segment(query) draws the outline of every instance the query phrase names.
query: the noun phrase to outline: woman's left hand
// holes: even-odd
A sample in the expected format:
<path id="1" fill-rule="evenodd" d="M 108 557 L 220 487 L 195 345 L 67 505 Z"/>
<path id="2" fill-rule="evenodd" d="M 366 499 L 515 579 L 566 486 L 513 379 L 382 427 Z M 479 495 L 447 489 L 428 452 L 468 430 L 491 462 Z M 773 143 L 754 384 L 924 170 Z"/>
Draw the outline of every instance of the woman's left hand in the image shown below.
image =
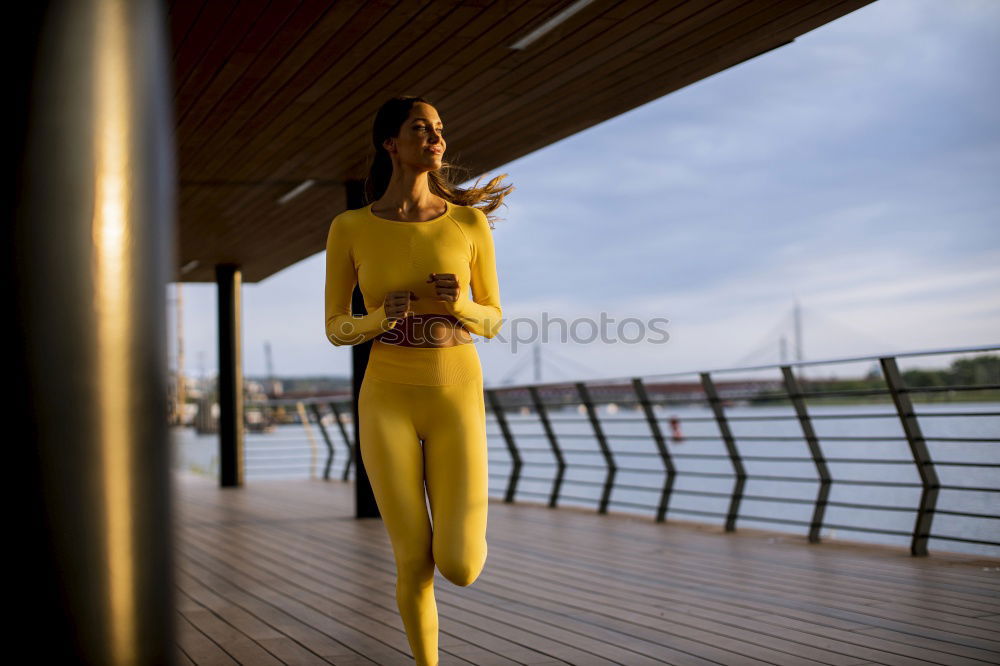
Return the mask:
<path id="1" fill-rule="evenodd" d="M 460 292 L 460 286 L 454 273 L 431 273 L 427 282 L 435 282 L 436 294 L 436 300 L 445 302 L 446 306 L 449 310 L 453 309 L 458 300 Z"/>

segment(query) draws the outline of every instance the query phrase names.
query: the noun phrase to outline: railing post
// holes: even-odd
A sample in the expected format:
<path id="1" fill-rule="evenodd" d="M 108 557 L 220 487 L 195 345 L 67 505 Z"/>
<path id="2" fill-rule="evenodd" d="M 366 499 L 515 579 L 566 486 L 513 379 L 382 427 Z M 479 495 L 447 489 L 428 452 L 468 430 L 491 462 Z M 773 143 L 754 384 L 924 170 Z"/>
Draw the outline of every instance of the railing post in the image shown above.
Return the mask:
<path id="1" fill-rule="evenodd" d="M 731 500 L 725 523 L 725 531 L 734 531 L 747 476 L 737 447 L 728 424 L 724 409 L 715 387 L 714 382 L 708 372 L 700 373 L 702 386 L 715 417 L 722 438 L 724 442 L 734 471 L 735 479 Z"/>
<path id="2" fill-rule="evenodd" d="M 347 451 L 347 459 L 342 476 L 342 481 L 348 481 L 350 470 L 354 462 L 354 451 L 353 440 L 349 435 L 343 422 L 341 413 L 337 406 L 336 402 L 330 401 L 329 405 L 333 412 L 339 429 Z"/>
<path id="3" fill-rule="evenodd" d="M 644 413 L 664 465 L 666 476 L 656 514 L 656 522 L 664 522 L 667 508 L 676 474 L 676 470 L 658 423 L 653 407 L 641 378 L 636 377 L 632 379 L 633 388 Z"/>
<path id="4" fill-rule="evenodd" d="M 808 537 L 810 543 L 819 543 L 822 526 L 832 481 L 829 471 L 811 421 L 804 398 L 797 380 L 790 366 L 785 365 L 780 367 L 783 375 L 786 391 L 795 409 L 805 439 L 818 474 L 820 483 L 817 495 Z"/>
<path id="5" fill-rule="evenodd" d="M 512 467 L 504 500 L 509 503 L 513 502 L 522 467 L 522 461 L 515 440 L 507 422 L 506 417 L 495 390 L 491 389 L 485 389 L 486 395 L 499 425 L 512 460 Z"/>
<path id="6" fill-rule="evenodd" d="M 548 417 L 546 408 L 535 386 L 529 386 L 529 392 L 535 409 L 541 422 L 554 455 L 557 461 L 557 470 L 550 496 L 549 507 L 554 509 L 557 505 L 559 493 L 566 469 L 566 464 L 550 421 Z"/>
<path id="7" fill-rule="evenodd" d="M 911 541 L 911 555 L 927 556 L 927 542 L 929 538 L 940 486 L 938 478 L 910 398 L 909 392 L 900 374 L 895 357 L 883 357 L 879 359 L 886 382 L 894 403 L 910 448 L 912 457 L 922 481 L 922 490 L 920 503 Z"/>
<path id="8" fill-rule="evenodd" d="M 598 513 L 606 513 L 617 468 L 613 456 L 602 429 L 595 409 L 585 385 L 581 382 L 576 382 L 575 386 L 587 411 L 589 419 L 607 465 L 607 473 L 601 498 L 598 508 Z"/>
<path id="9" fill-rule="evenodd" d="M 307 411 L 302 400 L 295 403 L 296 410 L 303 425 L 307 439 L 310 445 L 310 468 L 309 475 L 311 479 L 315 474 L 317 459 L 317 448 L 315 438 L 309 425 L 309 420 Z"/>
<path id="10" fill-rule="evenodd" d="M 316 419 L 318 427 L 324 440 L 328 453 L 326 462 L 324 467 L 323 480 L 329 480 L 330 471 L 334 456 L 334 450 L 332 442 L 323 423 L 319 408 L 317 403 L 311 403 L 310 407 Z"/>

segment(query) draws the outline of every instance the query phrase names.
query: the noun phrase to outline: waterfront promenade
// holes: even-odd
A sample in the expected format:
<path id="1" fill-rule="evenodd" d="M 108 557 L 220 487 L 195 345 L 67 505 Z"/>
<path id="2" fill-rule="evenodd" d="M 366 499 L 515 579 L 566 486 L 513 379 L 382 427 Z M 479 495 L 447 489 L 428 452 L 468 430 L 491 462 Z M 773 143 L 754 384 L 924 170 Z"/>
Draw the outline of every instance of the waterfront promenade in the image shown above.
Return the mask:
<path id="1" fill-rule="evenodd" d="M 756 664 L 857 666 L 863 664 L 983 664 L 1000 662 L 1000 560 L 934 551 L 927 557 L 913 557 L 907 548 L 839 542 L 808 543 L 804 536 L 742 528 L 727 534 L 719 527 L 672 520 L 663 523 L 615 512 L 606 515 L 570 507 L 555 509 L 491 498 L 488 532 L 489 558 L 481 577 L 470 587 L 456 587 L 437 574 L 436 593 L 440 615 L 442 665 L 574 664 L 583 666 L 607 664 Z M 412 664 L 394 599 L 394 563 L 381 519 L 355 519 L 353 482 L 319 480 L 257 481 L 242 488 L 219 488 L 217 481 L 174 470 L 179 664 Z"/>

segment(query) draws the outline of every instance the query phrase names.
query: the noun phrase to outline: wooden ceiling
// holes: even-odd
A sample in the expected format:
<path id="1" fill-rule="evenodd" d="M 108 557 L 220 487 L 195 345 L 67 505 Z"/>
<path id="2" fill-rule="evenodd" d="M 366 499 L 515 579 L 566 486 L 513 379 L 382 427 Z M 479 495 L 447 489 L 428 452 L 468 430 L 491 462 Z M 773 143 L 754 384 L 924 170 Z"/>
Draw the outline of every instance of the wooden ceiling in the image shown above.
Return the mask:
<path id="1" fill-rule="evenodd" d="M 430 100 L 450 129 L 447 160 L 468 168 L 473 177 L 786 43 L 874 0 L 594 0 L 525 50 L 509 48 L 577 0 L 290 1 L 286 0 L 174 0 L 169 3 L 179 175 L 179 206 L 176 281 L 213 282 L 215 263 L 239 263 L 244 282 L 257 282 L 324 249 L 330 220 L 346 208 L 345 182 L 365 177 L 373 113 L 386 98 L 399 94 L 419 94 Z M 309 178 L 316 183 L 283 205 L 278 200 Z"/>

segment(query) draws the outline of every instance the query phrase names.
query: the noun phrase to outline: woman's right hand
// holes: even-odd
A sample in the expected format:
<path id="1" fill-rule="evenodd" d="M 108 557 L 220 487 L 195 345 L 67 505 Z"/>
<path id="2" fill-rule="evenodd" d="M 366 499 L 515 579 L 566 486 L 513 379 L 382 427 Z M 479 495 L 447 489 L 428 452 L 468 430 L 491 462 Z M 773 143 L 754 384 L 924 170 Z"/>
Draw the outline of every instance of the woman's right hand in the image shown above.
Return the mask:
<path id="1" fill-rule="evenodd" d="M 387 293 L 384 302 L 384 306 L 385 314 L 388 319 L 402 320 L 404 318 L 413 314 L 410 304 L 411 300 L 420 300 L 412 291 L 392 291 Z"/>

